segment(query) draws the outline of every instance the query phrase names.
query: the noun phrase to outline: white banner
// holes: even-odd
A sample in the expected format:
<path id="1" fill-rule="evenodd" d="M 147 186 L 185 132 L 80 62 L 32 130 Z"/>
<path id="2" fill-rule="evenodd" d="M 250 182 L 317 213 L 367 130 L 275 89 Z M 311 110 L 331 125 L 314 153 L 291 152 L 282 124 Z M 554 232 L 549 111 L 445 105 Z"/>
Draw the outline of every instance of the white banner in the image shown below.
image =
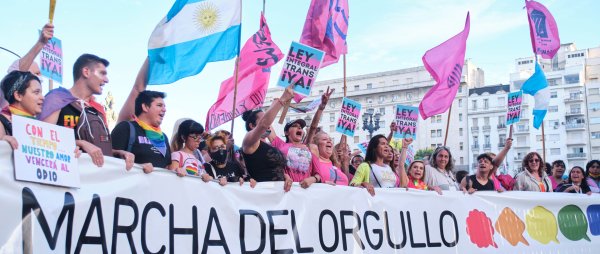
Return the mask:
<path id="1" fill-rule="evenodd" d="M 10 151 L 6 143 L 0 142 L 0 201 L 2 213 L 0 217 L 0 253 L 270 253 L 395 253 L 597 253 L 600 248 L 600 195 L 530 193 L 524 192 L 479 192 L 472 195 L 446 192 L 440 196 L 434 192 L 397 189 L 377 189 L 375 197 L 371 197 L 364 189 L 316 184 L 305 190 L 295 185 L 289 193 L 283 193 L 282 183 L 263 183 L 252 189 L 247 185 L 231 184 L 223 187 L 213 182 L 205 183 L 194 177 L 177 177 L 173 173 L 161 170 L 145 175 L 138 166 L 127 172 L 121 160 L 106 158 L 104 168 L 96 168 L 86 155 L 79 159 L 82 187 L 78 189 L 15 181 Z"/>

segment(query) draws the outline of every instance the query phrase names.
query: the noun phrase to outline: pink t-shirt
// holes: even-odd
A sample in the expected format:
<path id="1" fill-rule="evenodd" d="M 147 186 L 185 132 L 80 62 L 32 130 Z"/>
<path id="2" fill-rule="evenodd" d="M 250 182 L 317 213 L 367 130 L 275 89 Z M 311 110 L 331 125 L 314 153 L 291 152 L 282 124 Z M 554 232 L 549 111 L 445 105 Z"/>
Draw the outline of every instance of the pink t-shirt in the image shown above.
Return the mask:
<path id="1" fill-rule="evenodd" d="M 300 182 L 306 178 L 317 174 L 312 164 L 312 154 L 306 145 L 299 146 L 295 146 L 291 143 L 287 143 L 278 137 L 276 137 L 271 143 L 271 145 L 281 151 L 286 159 L 285 173 L 289 175 L 294 182 Z"/>
<path id="2" fill-rule="evenodd" d="M 180 151 L 176 151 L 171 154 L 172 161 L 175 161 L 179 163 L 179 168 L 183 167 L 186 171 L 188 175 L 194 175 L 199 176 L 205 173 L 204 167 L 202 163 L 192 154 L 190 154 Z"/>
<path id="3" fill-rule="evenodd" d="M 318 172 L 321 177 L 321 183 L 332 182 L 338 185 L 342 185 L 346 186 L 349 184 L 349 180 L 345 173 L 340 169 L 333 165 L 332 162 L 323 162 L 319 160 L 318 156 L 313 154 L 313 162 L 317 172 Z"/>

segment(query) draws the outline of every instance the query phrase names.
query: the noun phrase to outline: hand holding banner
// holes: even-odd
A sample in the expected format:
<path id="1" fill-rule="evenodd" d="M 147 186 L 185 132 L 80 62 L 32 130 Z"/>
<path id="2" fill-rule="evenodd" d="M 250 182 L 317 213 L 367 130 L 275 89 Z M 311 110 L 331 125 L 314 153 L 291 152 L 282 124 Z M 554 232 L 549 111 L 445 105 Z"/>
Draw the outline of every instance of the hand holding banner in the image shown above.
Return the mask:
<path id="1" fill-rule="evenodd" d="M 360 115 L 361 108 L 361 104 L 348 98 L 344 97 L 342 103 L 341 114 L 337 122 L 337 126 L 336 131 L 343 134 L 349 136 L 353 138 L 356 127 L 357 122 Z"/>

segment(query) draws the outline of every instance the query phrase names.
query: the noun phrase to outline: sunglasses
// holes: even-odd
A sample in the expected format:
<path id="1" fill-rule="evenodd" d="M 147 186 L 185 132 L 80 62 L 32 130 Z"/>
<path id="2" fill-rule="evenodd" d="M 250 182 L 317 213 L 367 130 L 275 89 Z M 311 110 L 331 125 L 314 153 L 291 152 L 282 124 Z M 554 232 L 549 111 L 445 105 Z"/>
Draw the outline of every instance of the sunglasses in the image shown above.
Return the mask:
<path id="1" fill-rule="evenodd" d="M 528 162 L 531 163 L 536 162 L 536 163 L 541 161 L 538 159 L 529 159 Z"/>

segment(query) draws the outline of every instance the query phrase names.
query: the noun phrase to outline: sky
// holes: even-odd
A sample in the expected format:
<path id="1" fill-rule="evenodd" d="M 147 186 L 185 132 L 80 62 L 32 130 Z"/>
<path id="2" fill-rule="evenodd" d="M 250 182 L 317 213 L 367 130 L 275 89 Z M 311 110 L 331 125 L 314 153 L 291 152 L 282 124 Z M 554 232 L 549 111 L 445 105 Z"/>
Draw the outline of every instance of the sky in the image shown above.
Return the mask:
<path id="1" fill-rule="evenodd" d="M 383 0 L 377 1 L 349 0 L 350 15 L 348 36 L 347 75 L 351 76 L 421 66 L 421 58 L 424 53 L 462 30 L 467 12 L 471 13 L 471 32 L 468 39 L 466 57 L 472 59 L 473 63 L 484 70 L 486 84 L 508 84 L 510 73 L 515 71 L 514 59 L 532 55 L 527 18 L 522 0 Z M 109 90 L 113 94 L 117 110 L 124 103 L 140 67 L 147 55 L 148 38 L 156 25 L 166 14 L 175 0 L 57 0 L 55 15 L 55 37 L 62 40 L 64 59 L 63 87 L 68 88 L 72 86 L 72 66 L 77 57 L 85 53 L 92 53 L 109 60 L 108 74 L 109 82 L 104 88 L 104 94 L 98 98 L 103 100 Z M 221 82 L 233 74 L 234 63 L 233 59 L 228 61 L 209 63 L 200 74 L 167 85 L 149 86 L 148 89 L 166 92 L 167 113 L 161 129 L 170 137 L 176 119 L 188 117 L 204 124 L 207 111 L 216 99 Z M 31 48 L 38 38 L 38 31 L 48 20 L 48 0 L 0 0 L 0 46 L 23 55 Z M 554 16 L 557 22 L 562 43 L 573 42 L 580 49 L 600 46 L 600 32 L 598 32 L 600 0 L 540 0 Z M 266 0 L 266 17 L 275 43 L 286 53 L 292 41 L 299 41 L 310 0 Z M 260 16 L 263 6 L 263 0 L 244 0 L 242 9 L 242 44 L 258 29 Z M 341 78 L 343 74 L 342 63 L 321 69 L 317 81 Z M 0 50 L 0 70 L 5 70 L 17 57 Z M 241 143 L 245 130 L 239 117 L 235 124 L 234 136 L 237 143 Z M 282 62 L 273 67 L 270 87 L 275 87 L 275 76 L 280 73 Z M 220 127 L 229 130 L 230 123 Z"/>

